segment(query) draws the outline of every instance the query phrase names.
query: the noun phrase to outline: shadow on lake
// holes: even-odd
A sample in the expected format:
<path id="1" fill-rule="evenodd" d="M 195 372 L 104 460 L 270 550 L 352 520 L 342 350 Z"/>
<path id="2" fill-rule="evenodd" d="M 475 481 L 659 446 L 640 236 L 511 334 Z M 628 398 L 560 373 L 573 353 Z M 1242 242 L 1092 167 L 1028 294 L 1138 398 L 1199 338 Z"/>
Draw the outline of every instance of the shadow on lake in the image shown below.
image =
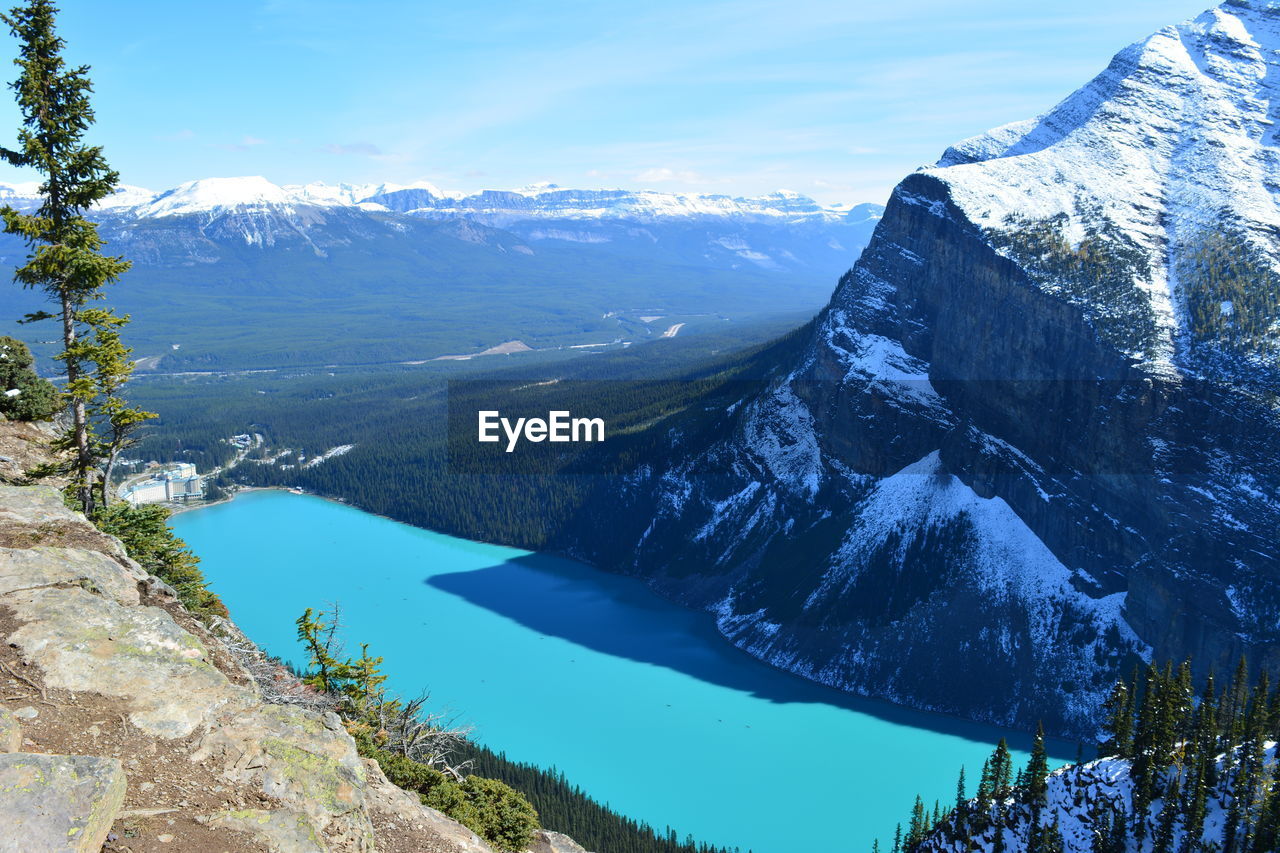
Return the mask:
<path id="1" fill-rule="evenodd" d="M 514 622 L 541 635 L 559 638 L 598 653 L 673 670 L 692 678 L 775 703 L 817 703 L 874 716 L 887 722 L 994 744 L 1003 735 L 1015 749 L 1030 749 L 1031 734 L 905 708 L 884 701 L 855 696 L 777 669 L 735 648 L 717 631 L 710 615 L 663 601 L 639 580 L 607 573 L 573 561 L 533 553 L 484 568 L 431 576 L 422 582 Z M 1075 745 L 1060 741 L 1048 747 L 1057 756 L 1074 755 Z"/>

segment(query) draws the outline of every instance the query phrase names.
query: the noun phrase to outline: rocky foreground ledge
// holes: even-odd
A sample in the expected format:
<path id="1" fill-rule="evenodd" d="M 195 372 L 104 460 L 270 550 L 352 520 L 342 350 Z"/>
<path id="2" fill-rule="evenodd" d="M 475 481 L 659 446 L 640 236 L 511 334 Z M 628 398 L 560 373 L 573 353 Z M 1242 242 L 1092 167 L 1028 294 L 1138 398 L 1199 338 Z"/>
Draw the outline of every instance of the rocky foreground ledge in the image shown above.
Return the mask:
<path id="1" fill-rule="evenodd" d="M 81 515 L 66 508 L 55 487 L 0 485 L 0 794 L 0 853 L 211 851 L 491 853 L 491 847 L 474 833 L 389 782 L 375 762 L 362 759 L 335 713 L 267 702 L 243 660 L 243 636 L 229 623 L 216 635 L 181 606 L 173 590 L 129 559 L 119 541 L 98 531 Z M 38 442 L 39 431 L 24 425 L 0 424 L 0 475 L 13 474 L 24 446 Z M 532 853 L 581 853 L 582 848 L 564 836 L 543 831 L 536 838 Z"/>

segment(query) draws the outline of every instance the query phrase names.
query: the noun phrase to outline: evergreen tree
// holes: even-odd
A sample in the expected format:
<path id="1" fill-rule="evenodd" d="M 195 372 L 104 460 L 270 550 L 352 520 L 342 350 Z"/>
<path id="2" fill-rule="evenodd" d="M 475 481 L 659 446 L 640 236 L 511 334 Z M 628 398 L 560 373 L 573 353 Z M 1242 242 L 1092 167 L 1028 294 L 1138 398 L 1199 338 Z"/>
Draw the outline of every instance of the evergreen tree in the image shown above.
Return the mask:
<path id="1" fill-rule="evenodd" d="M 56 7 L 48 0 L 32 0 L 0 17 L 20 42 L 19 77 L 12 85 L 22 117 L 16 149 L 0 148 L 0 157 L 13 166 L 36 169 L 43 177 L 40 208 L 26 215 L 6 206 L 1 212 L 6 232 L 22 237 L 32 250 L 26 264 L 15 271 L 14 279 L 26 287 L 44 290 L 57 310 L 29 315 L 27 320 L 59 319 L 63 349 L 59 356 L 68 377 L 63 392 L 71 411 L 71 426 L 57 446 L 72 453 L 68 468 L 76 504 L 90 517 L 108 488 L 99 469 L 100 453 L 113 442 L 96 437 L 93 420 L 95 411 L 122 427 L 150 416 L 129 408 L 119 396 L 119 387 L 129 377 L 128 349 L 121 350 L 117 332 L 125 320 L 104 309 L 88 310 L 89 303 L 103 297 L 104 287 L 118 279 L 130 266 L 124 259 L 104 255 L 97 227 L 84 216 L 94 204 L 112 194 L 120 176 L 108 167 L 100 147 L 85 145 L 83 135 L 95 119 L 88 95 L 93 91 L 86 66 L 68 67 L 62 56 L 65 43 L 55 32 Z"/>
<path id="2" fill-rule="evenodd" d="M 384 694 L 381 685 L 389 678 L 381 672 L 382 657 L 370 656 L 368 643 L 362 643 L 360 656 L 349 664 L 350 682 L 343 686 L 343 691 L 353 708 L 356 715 L 363 716 L 374 704 L 382 701 Z"/>
<path id="3" fill-rule="evenodd" d="M 927 828 L 924 804 L 922 798 L 917 794 L 913 807 L 906 840 L 907 849 L 911 849 L 924 839 Z"/>
<path id="4" fill-rule="evenodd" d="M 1204 782 L 1202 770 L 1196 770 L 1190 780 L 1189 802 L 1184 827 L 1184 838 L 1180 853 L 1190 853 L 1200 848 L 1196 840 L 1202 837 L 1207 815 L 1208 790 Z"/>
<path id="5" fill-rule="evenodd" d="M 11 420 L 45 420 L 51 418 L 58 409 L 58 393 L 52 383 L 39 377 L 33 369 L 34 360 L 26 344 L 10 336 L 0 336 L 0 415 Z"/>
<path id="6" fill-rule="evenodd" d="M 998 800 L 1008 796 L 1012 778 L 1012 759 L 1006 739 L 1000 738 L 991 760 L 991 767 L 993 791 Z"/>
<path id="7" fill-rule="evenodd" d="M 1159 815 L 1157 819 L 1157 828 L 1153 838 L 1152 853 L 1173 853 L 1172 847 L 1175 825 L 1179 814 L 1178 787 L 1172 778 L 1165 789 Z"/>
<path id="8" fill-rule="evenodd" d="M 1041 853 L 1063 853 L 1065 845 L 1058 819 L 1055 817 L 1053 824 L 1045 830 L 1045 835 L 1041 847 Z"/>
<path id="9" fill-rule="evenodd" d="M 308 655 L 308 670 L 301 680 L 323 694 L 337 694 L 345 687 L 351 676 L 351 665 L 339 658 L 337 632 L 339 625 L 337 615 L 306 608 L 305 612 L 296 620 L 298 640 L 302 643 Z"/>
<path id="10" fill-rule="evenodd" d="M 988 757 L 984 762 L 976 795 L 978 814 L 986 814 L 991 804 L 993 793 L 993 787 L 991 769 L 991 761 Z"/>
<path id="11" fill-rule="evenodd" d="M 1121 681 L 1117 681 L 1103 706 L 1104 720 L 1103 728 L 1108 737 L 1097 745 L 1101 756 L 1112 756 L 1124 758 L 1131 757 L 1133 742 L 1132 696 L 1128 687 Z"/>
<path id="12" fill-rule="evenodd" d="M 1046 805 L 1047 785 L 1049 771 L 1044 729 L 1041 721 L 1038 726 L 1025 775 L 1027 788 L 1033 816 L 1038 819 L 1041 809 Z"/>

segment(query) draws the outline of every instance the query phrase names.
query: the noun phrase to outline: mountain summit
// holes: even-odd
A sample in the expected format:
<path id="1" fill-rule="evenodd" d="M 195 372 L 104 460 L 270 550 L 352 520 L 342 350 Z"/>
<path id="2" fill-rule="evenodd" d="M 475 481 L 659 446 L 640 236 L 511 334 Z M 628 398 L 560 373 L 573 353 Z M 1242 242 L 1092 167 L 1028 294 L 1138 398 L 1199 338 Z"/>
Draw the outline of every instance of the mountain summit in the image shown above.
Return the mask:
<path id="1" fill-rule="evenodd" d="M 897 186 L 870 243 L 815 323 L 799 357 L 779 366 L 779 379 L 733 408 L 713 444 L 678 443 L 667 466 L 643 472 L 599 506 L 613 508 L 607 524 L 595 515 L 566 537 L 566 549 L 643 576 L 671 595 L 711 610 L 731 641 L 770 662 L 837 687 L 982 719 L 1091 736 L 1098 706 L 1117 673 L 1150 654 L 1226 669 L 1243 652 L 1275 673 L 1280 632 L 1280 498 L 1277 346 L 1280 342 L 1280 163 L 1275 131 L 1280 14 L 1271 4 L 1230 2 L 1120 52 L 1103 73 L 1044 115 L 958 144 Z M 600 540 L 597 528 L 627 539 L 621 546 Z M 623 518 L 646 519 L 627 532 Z"/>

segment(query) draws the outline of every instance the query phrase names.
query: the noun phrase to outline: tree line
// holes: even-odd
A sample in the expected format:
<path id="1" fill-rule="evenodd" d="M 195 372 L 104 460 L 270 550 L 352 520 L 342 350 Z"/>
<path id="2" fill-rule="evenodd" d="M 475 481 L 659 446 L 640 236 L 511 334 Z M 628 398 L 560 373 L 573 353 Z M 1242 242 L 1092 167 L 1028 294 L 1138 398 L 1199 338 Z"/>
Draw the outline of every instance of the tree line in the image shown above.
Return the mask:
<path id="1" fill-rule="evenodd" d="M 1094 853 L 1124 853 L 1138 849 L 1155 853 L 1270 853 L 1280 848 L 1280 769 L 1275 743 L 1280 737 L 1280 689 L 1272 689 L 1265 671 L 1253 680 L 1247 661 L 1242 657 L 1232 676 L 1222 684 L 1212 671 L 1197 692 L 1190 663 L 1140 666 L 1113 687 L 1103 708 L 1103 739 L 1097 746 L 1099 758 L 1121 762 L 1129 785 L 1117 787 L 1114 796 L 1100 796 L 1075 815 L 1089 833 Z M 1014 774 L 1007 745 L 1002 739 L 983 767 L 975 797 L 966 796 L 964 769 L 960 773 L 955 803 L 928 809 L 920 799 L 888 848 L 892 853 L 918 853 L 990 836 L 992 853 L 1016 850 L 1031 853 L 1059 853 L 1064 845 L 1056 811 L 1049 812 L 1050 773 L 1041 729 L 1027 765 Z M 1081 761 L 1054 773 L 1080 773 Z"/>

